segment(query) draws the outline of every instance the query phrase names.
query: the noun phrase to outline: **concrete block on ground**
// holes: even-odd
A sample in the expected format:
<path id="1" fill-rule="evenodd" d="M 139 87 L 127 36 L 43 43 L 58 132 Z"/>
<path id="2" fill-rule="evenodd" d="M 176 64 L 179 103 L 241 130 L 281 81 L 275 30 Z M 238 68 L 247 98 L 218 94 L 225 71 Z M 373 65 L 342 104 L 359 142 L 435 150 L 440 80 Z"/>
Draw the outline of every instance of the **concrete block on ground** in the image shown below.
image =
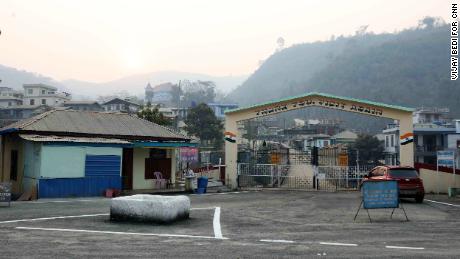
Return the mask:
<path id="1" fill-rule="evenodd" d="M 169 223 L 182 219 L 188 219 L 191 205 L 190 200 L 187 196 L 182 195 L 178 196 L 173 196 L 151 195 L 140 194 L 136 195 L 113 198 L 111 202 L 110 215 L 111 220 L 120 221 L 137 221 L 146 222 Z"/>

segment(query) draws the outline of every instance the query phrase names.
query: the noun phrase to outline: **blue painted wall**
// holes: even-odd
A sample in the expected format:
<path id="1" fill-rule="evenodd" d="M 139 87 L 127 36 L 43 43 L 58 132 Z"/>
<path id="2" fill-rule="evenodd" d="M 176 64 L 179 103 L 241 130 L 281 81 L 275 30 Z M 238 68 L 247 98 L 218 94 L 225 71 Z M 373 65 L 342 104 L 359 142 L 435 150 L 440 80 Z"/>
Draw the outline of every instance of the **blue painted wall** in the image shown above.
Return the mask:
<path id="1" fill-rule="evenodd" d="M 101 177 L 70 178 L 40 179 L 39 182 L 39 186 L 38 190 L 39 198 L 52 198 L 75 197 L 79 197 L 102 196 L 105 190 L 111 188 L 117 189 L 121 189 L 121 176 L 103 176 Z"/>

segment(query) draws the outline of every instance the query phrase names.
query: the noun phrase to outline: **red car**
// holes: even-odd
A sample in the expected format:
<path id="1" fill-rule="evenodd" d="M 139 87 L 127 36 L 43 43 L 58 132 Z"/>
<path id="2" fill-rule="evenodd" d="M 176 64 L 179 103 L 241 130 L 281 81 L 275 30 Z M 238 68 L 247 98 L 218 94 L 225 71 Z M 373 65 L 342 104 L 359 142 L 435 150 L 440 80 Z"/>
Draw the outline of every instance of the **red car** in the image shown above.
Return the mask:
<path id="1" fill-rule="evenodd" d="M 399 166 L 378 166 L 373 168 L 370 173 L 366 176 L 364 176 L 363 181 L 370 180 L 397 180 L 399 184 L 400 193 L 400 197 L 415 198 L 416 203 L 422 203 L 424 198 L 425 193 L 424 189 L 423 182 L 415 168 L 411 167 Z"/>

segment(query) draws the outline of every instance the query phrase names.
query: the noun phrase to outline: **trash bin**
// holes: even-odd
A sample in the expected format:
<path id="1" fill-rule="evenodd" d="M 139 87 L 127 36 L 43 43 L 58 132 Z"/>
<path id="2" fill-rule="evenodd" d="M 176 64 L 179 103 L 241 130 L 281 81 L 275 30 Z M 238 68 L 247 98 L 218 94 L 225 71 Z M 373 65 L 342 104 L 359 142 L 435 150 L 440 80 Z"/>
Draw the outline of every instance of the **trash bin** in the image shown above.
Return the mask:
<path id="1" fill-rule="evenodd" d="M 197 189 L 197 193 L 206 193 L 207 189 L 208 182 L 208 178 L 204 176 L 200 177 L 199 176 L 197 183 L 198 187 Z"/>
<path id="2" fill-rule="evenodd" d="M 195 188 L 194 183 L 196 177 L 194 176 L 185 176 L 185 191 L 188 191 L 193 192 Z"/>
<path id="3" fill-rule="evenodd" d="M 448 189 L 448 197 L 456 197 L 456 196 L 458 193 L 458 188 L 450 187 Z"/>

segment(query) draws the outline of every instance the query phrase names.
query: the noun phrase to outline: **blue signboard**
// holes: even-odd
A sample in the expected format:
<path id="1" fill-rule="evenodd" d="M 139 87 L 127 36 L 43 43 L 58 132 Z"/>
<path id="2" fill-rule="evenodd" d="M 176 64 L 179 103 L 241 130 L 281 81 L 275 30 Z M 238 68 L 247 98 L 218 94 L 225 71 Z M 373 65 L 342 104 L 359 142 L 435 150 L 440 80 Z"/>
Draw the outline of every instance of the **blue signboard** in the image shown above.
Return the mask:
<path id="1" fill-rule="evenodd" d="M 453 167 L 454 164 L 454 160 L 450 160 L 438 159 L 438 166 L 451 167 Z"/>
<path id="2" fill-rule="evenodd" d="M 398 182 L 393 180 L 384 180 L 382 181 L 367 181 L 363 182 L 362 190 L 363 198 L 363 207 L 366 209 L 389 208 L 399 208 L 399 189 Z"/>
<path id="3" fill-rule="evenodd" d="M 451 167 L 455 166 L 454 165 L 455 156 L 455 152 L 451 150 L 445 150 L 441 151 L 437 151 L 437 162 L 438 166 Z"/>

